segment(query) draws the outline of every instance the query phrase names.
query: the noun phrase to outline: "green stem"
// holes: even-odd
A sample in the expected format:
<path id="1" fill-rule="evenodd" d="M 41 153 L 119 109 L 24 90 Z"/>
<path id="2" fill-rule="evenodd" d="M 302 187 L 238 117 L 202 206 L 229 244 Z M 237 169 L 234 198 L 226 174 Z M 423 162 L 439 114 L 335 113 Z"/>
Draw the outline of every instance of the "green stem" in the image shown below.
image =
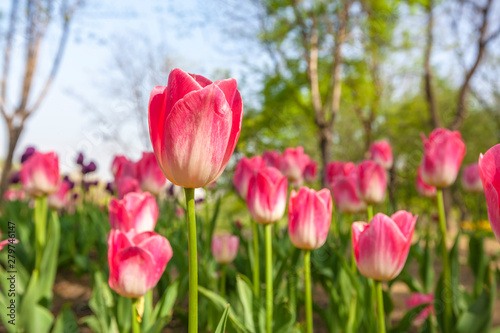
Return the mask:
<path id="1" fill-rule="evenodd" d="M 311 279 L 311 269 L 310 256 L 311 252 L 307 249 L 304 254 L 304 258 L 305 280 L 305 301 L 306 323 L 306 333 L 312 333 L 313 331 L 312 305 Z"/>
<path id="2" fill-rule="evenodd" d="M 40 268 L 43 251 L 46 242 L 47 224 L 47 211 L 48 213 L 47 197 L 43 196 L 35 199 L 34 218 L 35 227 L 36 247 L 36 254 L 35 269 L 39 270 Z"/>
<path id="3" fill-rule="evenodd" d="M 189 188 L 184 188 L 187 208 L 188 236 L 189 273 L 189 283 L 188 330 L 189 333 L 194 333 L 198 332 L 198 281 L 197 246 L 196 221 L 195 214 L 195 206 L 194 193 L 195 189 Z"/>
<path id="4" fill-rule="evenodd" d="M 272 333 L 273 309 L 273 290 L 272 267 L 272 224 L 266 224 L 265 227 L 265 237 L 266 263 L 265 261 L 266 267 L 266 333 Z"/>
<path id="5" fill-rule="evenodd" d="M 367 211 L 368 223 L 370 223 L 373 218 L 374 213 L 373 212 L 373 207 L 372 205 L 368 205 L 367 207 Z"/>
<path id="6" fill-rule="evenodd" d="M 445 212 L 444 208 L 443 193 L 442 189 L 437 189 L 437 200 L 439 215 L 439 221 L 441 236 L 441 250 L 443 271 L 444 311 L 444 332 L 446 333 L 450 332 L 451 326 L 452 315 L 451 298 L 451 281 L 449 260 L 446 239 L 447 233 Z"/>
<path id="7" fill-rule="evenodd" d="M 259 297 L 260 293 L 260 267 L 259 252 L 260 254 L 259 247 L 259 237 L 258 226 L 256 222 L 252 221 L 251 222 L 253 230 L 253 255 L 254 259 L 253 274 L 254 292 L 257 298 Z"/>
<path id="8" fill-rule="evenodd" d="M 132 333 L 140 333 L 140 324 L 138 319 L 139 319 L 137 308 L 138 302 L 139 304 L 139 300 L 138 298 L 134 298 L 133 300 L 132 298 L 131 308 L 132 306 Z"/>
<path id="9" fill-rule="evenodd" d="M 352 241 L 352 224 L 350 230 L 351 249 L 351 269 L 354 275 L 358 274 L 357 273 L 357 267 L 355 257 L 354 245 Z"/>
<path id="10" fill-rule="evenodd" d="M 384 306 L 383 301 L 383 294 L 381 281 L 375 281 L 376 296 L 377 310 L 377 322 L 378 320 L 379 333 L 386 333 L 385 322 Z"/>
<path id="11" fill-rule="evenodd" d="M 220 289 L 220 293 L 221 297 L 225 298 L 226 280 L 226 264 L 222 264 L 221 267 L 221 273 L 220 284 L 221 282 Z"/>

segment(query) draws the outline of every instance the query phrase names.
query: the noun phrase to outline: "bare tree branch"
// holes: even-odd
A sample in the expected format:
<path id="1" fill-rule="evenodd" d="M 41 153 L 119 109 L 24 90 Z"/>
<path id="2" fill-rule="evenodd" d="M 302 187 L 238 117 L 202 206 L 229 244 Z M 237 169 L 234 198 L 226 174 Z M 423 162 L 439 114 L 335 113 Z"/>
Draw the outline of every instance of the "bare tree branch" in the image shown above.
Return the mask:
<path id="1" fill-rule="evenodd" d="M 428 18 L 426 34 L 426 43 L 424 53 L 424 82 L 426 98 L 431 119 L 431 125 L 435 128 L 440 126 L 440 120 L 437 108 L 437 105 L 432 84 L 432 69 L 430 64 L 430 60 L 432 52 L 433 42 L 433 27 L 434 23 L 433 8 L 433 1 L 429 0 L 427 8 L 427 14 Z"/>
<path id="2" fill-rule="evenodd" d="M 4 51 L 3 69 L 1 82 L 0 87 L 0 112 L 7 122 L 8 116 L 5 109 L 6 99 L 7 85 L 10 67 L 10 58 L 12 46 L 13 37 L 16 29 L 17 16 L 18 4 L 18 0 L 12 0 L 11 7 L 11 11 L 9 21 L 9 27 L 6 36 L 6 43 Z"/>

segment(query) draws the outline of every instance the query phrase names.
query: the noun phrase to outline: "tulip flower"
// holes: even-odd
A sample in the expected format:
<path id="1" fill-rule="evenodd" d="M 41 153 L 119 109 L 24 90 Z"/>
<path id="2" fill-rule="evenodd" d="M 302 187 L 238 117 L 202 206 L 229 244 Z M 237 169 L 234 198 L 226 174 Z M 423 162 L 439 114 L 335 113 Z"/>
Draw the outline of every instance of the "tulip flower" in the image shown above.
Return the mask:
<path id="1" fill-rule="evenodd" d="M 415 225 L 417 217 L 406 211 L 399 211 L 389 217 L 381 213 L 376 214 L 370 223 L 360 222 L 354 222 L 352 226 L 352 239 L 357 267 L 364 276 L 380 281 L 388 281 L 393 279 L 399 275 L 405 264 L 410 248 Z"/>
<path id="2" fill-rule="evenodd" d="M 115 178 L 115 184 L 118 184 L 119 180 L 126 177 L 135 178 L 137 177 L 137 167 L 135 163 L 131 161 L 126 157 L 121 155 L 119 155 L 114 158 L 111 166 L 111 170 Z"/>
<path id="3" fill-rule="evenodd" d="M 370 148 L 370 159 L 379 164 L 385 169 L 388 170 L 392 168 L 393 162 L 392 148 L 388 142 L 384 140 L 380 140 L 382 141 L 373 142 Z"/>
<path id="4" fill-rule="evenodd" d="M 280 163 L 281 155 L 278 151 L 274 150 L 269 150 L 271 151 L 264 151 L 262 155 L 262 157 L 267 166 L 272 167 L 274 167 L 278 169 L 280 168 Z"/>
<path id="5" fill-rule="evenodd" d="M 65 181 L 61 181 L 56 192 L 48 196 L 48 204 L 50 208 L 54 209 L 59 210 L 67 206 L 69 202 L 69 192 L 71 189 L 71 184 Z"/>
<path id="6" fill-rule="evenodd" d="M 155 155 L 153 152 L 143 152 L 142 157 L 136 164 L 137 172 L 137 177 L 140 187 L 144 191 L 146 191 L 158 196 L 161 192 L 165 186 L 166 180 L 162 172 L 157 163 Z"/>
<path id="7" fill-rule="evenodd" d="M 479 173 L 483 186 L 487 204 L 488 217 L 492 229 L 498 241 L 500 242 L 500 144 L 498 144 L 489 149 L 484 155 L 480 154 L 479 161 Z"/>
<path id="8" fill-rule="evenodd" d="M 335 182 L 339 177 L 343 177 L 348 175 L 349 174 L 356 168 L 355 164 L 351 162 L 334 161 L 329 163 L 328 163 L 326 167 L 326 178 L 327 182 L 331 188 L 332 188 Z"/>
<path id="9" fill-rule="evenodd" d="M 304 148 L 300 146 L 296 148 L 287 148 L 283 153 L 280 159 L 280 171 L 291 181 L 302 182 L 302 176 L 307 165 L 310 161 L 309 156 L 304 153 Z"/>
<path id="10" fill-rule="evenodd" d="M 6 239 L 0 242 L 0 251 L 6 246 L 8 246 L 8 244 L 18 243 L 18 239 L 15 239 L 10 238 Z M 1 237 L 1 231 L 0 233 L 0 239 Z"/>
<path id="11" fill-rule="evenodd" d="M 24 191 L 20 189 L 7 189 L 5 193 L 4 194 L 4 200 L 9 201 L 22 201 L 24 200 L 26 196 Z"/>
<path id="12" fill-rule="evenodd" d="M 57 155 L 53 152 L 43 153 L 36 151 L 22 165 L 20 176 L 23 188 L 28 195 L 35 197 L 40 197 L 56 192 L 59 181 L 59 163 Z"/>
<path id="13" fill-rule="evenodd" d="M 332 186 L 332 191 L 336 206 L 338 210 L 342 213 L 347 214 L 351 214 L 360 212 L 365 210 L 367 206 L 365 202 L 360 198 L 357 187 L 357 177 L 354 173 L 346 177 L 343 176 L 335 180 Z"/>
<path id="14" fill-rule="evenodd" d="M 232 262 L 235 258 L 237 254 L 239 245 L 239 238 L 236 236 L 228 234 L 221 234 L 219 235 L 214 235 L 212 239 L 211 246 L 212 253 L 216 261 L 221 264 L 228 264 Z"/>
<path id="15" fill-rule="evenodd" d="M 414 320 L 415 325 L 421 325 L 427 318 L 430 314 L 435 312 L 433 304 L 434 304 L 434 294 L 412 293 L 410 298 L 406 300 L 406 306 L 411 309 L 418 306 L 422 304 L 429 303 L 429 305 L 422 310 L 417 316 Z"/>
<path id="16" fill-rule="evenodd" d="M 306 165 L 303 176 L 306 181 L 311 183 L 312 182 L 316 181 L 318 175 L 317 164 L 315 161 L 312 160 Z"/>
<path id="17" fill-rule="evenodd" d="M 206 186 L 216 180 L 224 170 L 234 150 L 240 134 L 243 111 L 241 96 L 237 88 L 236 80 L 229 79 L 213 82 L 200 75 L 189 74 L 179 69 L 174 69 L 169 75 L 167 87 L 157 86 L 152 91 L 149 104 L 149 121 L 150 137 L 159 165 L 167 179 L 183 188 L 197 188 Z"/>
<path id="18" fill-rule="evenodd" d="M 10 177 L 9 182 L 11 184 L 16 184 L 20 182 L 20 171 L 16 171 L 12 173 Z"/>
<path id="19" fill-rule="evenodd" d="M 387 184 L 387 179 L 386 170 L 379 164 L 370 160 L 365 160 L 357 166 L 360 198 L 370 205 L 381 203 L 384 201 Z"/>
<path id="20" fill-rule="evenodd" d="M 136 179 L 129 177 L 119 178 L 117 186 L 118 198 L 121 199 L 128 193 L 141 192 L 141 190 L 138 182 L 137 179 Z"/>
<path id="21" fill-rule="evenodd" d="M 479 173 L 479 168 L 478 163 L 473 163 L 464 167 L 462 174 L 462 184 L 464 188 L 467 192 L 474 193 L 483 193 L 483 187 Z"/>
<path id="22" fill-rule="evenodd" d="M 420 165 L 417 169 L 416 187 L 417 191 L 421 196 L 426 197 L 435 197 L 437 192 L 436 186 L 432 186 L 425 183 L 422 178 L 421 173 L 421 169 Z"/>
<path id="23" fill-rule="evenodd" d="M 154 196 L 147 192 L 141 193 L 128 193 L 120 200 L 112 198 L 109 204 L 109 220 L 112 228 L 125 232 L 135 229 L 137 233 L 148 231 L 154 231 L 158 216 L 158 207 Z"/>
<path id="24" fill-rule="evenodd" d="M 275 168 L 271 167 L 267 167 L 257 171 L 252 177 L 249 182 L 247 198 L 247 205 L 253 219 L 260 224 L 269 224 L 277 222 L 284 214 L 286 206 L 287 192 L 287 179 Z"/>
<path id="25" fill-rule="evenodd" d="M 244 157 L 237 163 L 233 179 L 233 183 L 240 196 L 244 199 L 246 199 L 248 190 L 248 184 L 250 179 L 256 171 L 266 166 L 265 162 L 261 156 L 255 156 L 251 158 Z"/>
<path id="26" fill-rule="evenodd" d="M 424 144 L 424 153 L 421 165 L 422 167 L 422 178 L 427 184 L 441 188 L 447 187 L 453 184 L 457 177 L 461 164 L 466 152 L 465 144 L 458 131 L 452 131 L 442 128 L 438 128 L 431 133 L 428 139 L 422 136 Z"/>
<path id="27" fill-rule="evenodd" d="M 76 162 L 76 164 L 83 166 L 84 160 L 84 156 L 82 152 L 80 152 L 77 157 Z"/>
<path id="28" fill-rule="evenodd" d="M 95 162 L 91 161 L 86 165 L 82 164 L 81 171 L 83 175 L 93 172 L 97 170 L 97 166 L 96 166 Z"/>
<path id="29" fill-rule="evenodd" d="M 164 271 L 168 262 L 172 256 L 172 249 L 167 239 L 151 231 L 140 233 L 133 231 L 126 233 L 119 230 L 112 229 L 109 235 L 108 242 L 109 286 L 119 294 L 126 297 L 133 298 L 139 298 L 155 287 Z"/>

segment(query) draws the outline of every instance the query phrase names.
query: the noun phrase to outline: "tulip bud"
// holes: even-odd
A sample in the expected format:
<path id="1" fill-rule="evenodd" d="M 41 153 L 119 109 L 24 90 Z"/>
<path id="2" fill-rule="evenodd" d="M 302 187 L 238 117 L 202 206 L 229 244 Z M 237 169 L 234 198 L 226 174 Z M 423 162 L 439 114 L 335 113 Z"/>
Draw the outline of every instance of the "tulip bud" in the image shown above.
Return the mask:
<path id="1" fill-rule="evenodd" d="M 387 184 L 387 179 L 386 170 L 379 164 L 370 160 L 361 162 L 357 168 L 358 172 L 359 192 L 362 200 L 369 204 L 378 204 L 384 202 Z"/>
<path id="2" fill-rule="evenodd" d="M 391 169 L 393 162 L 392 148 L 387 141 L 381 140 L 382 141 L 373 142 L 370 148 L 370 159 L 379 164 L 386 170 Z"/>
<path id="3" fill-rule="evenodd" d="M 212 239 L 211 246 L 212 253 L 216 261 L 221 264 L 228 264 L 232 262 L 235 258 L 237 254 L 239 245 L 239 239 L 237 236 L 226 234 L 222 234 L 220 235 L 214 235 Z"/>
<path id="4" fill-rule="evenodd" d="M 428 303 L 430 304 L 426 307 L 415 317 L 414 322 L 417 326 L 422 324 L 426 320 L 430 313 L 434 313 L 434 294 L 412 293 L 410 298 L 406 300 L 406 305 L 408 309 L 410 309 L 419 306 L 419 305 Z"/>
<path id="5" fill-rule="evenodd" d="M 68 182 L 64 181 L 61 181 L 56 192 L 48 196 L 48 204 L 50 208 L 54 209 L 59 210 L 63 208 L 68 205 L 69 201 L 69 191 L 71 190 L 71 186 Z"/>
<path id="6" fill-rule="evenodd" d="M 143 152 L 142 157 L 137 163 L 137 176 L 140 187 L 143 191 L 146 191 L 158 196 L 164 188 L 166 183 L 166 179 L 158 165 L 156 158 L 154 153 L 150 152 Z"/>
<path id="7" fill-rule="evenodd" d="M 435 197 L 437 192 L 437 191 L 436 187 L 426 184 L 423 180 L 421 174 L 421 167 L 419 166 L 417 170 L 416 188 L 418 193 L 422 196 L 425 197 Z"/>
<path id="8" fill-rule="evenodd" d="M 290 239 L 294 246 L 301 249 L 310 250 L 316 249 L 322 246 L 326 241 L 331 222 L 333 205 L 331 195 L 329 189 L 323 189 L 317 192 L 306 187 L 302 187 L 298 192 L 292 191 L 290 196 L 288 212 L 289 221 L 288 230 Z"/>
<path id="9" fill-rule="evenodd" d="M 274 167 L 278 169 L 280 168 L 280 162 L 281 156 L 279 152 L 275 150 L 272 150 L 268 151 L 264 151 L 262 155 L 262 157 L 267 167 Z"/>
<path id="10" fill-rule="evenodd" d="M 462 184 L 464 188 L 467 192 L 474 193 L 483 193 L 483 186 L 480 178 L 479 171 L 478 163 L 473 163 L 464 167 L 462 174 Z"/>
<path id="11" fill-rule="evenodd" d="M 112 198 L 109 204 L 109 219 L 112 228 L 127 232 L 134 228 L 138 233 L 146 231 L 153 231 L 157 222 L 158 214 L 158 208 L 155 197 L 146 191 L 142 193 L 129 193 L 125 195 L 123 199 L 119 200 Z"/>
<path id="12" fill-rule="evenodd" d="M 421 164 L 422 168 L 422 178 L 427 184 L 442 188 L 447 187 L 453 184 L 457 177 L 459 169 L 466 152 L 465 144 L 458 131 L 451 131 L 442 128 L 438 128 L 431 133 L 428 140 L 422 136 L 424 144 L 424 153 Z"/>
<path id="13" fill-rule="evenodd" d="M 296 148 L 287 148 L 283 153 L 280 160 L 280 170 L 291 182 L 296 181 L 301 182 L 303 178 L 303 174 L 306 167 L 310 160 L 309 156 L 304 153 L 304 148 L 300 146 Z"/>
<path id="14" fill-rule="evenodd" d="M 500 144 L 499 144 L 489 149 L 484 155 L 480 154 L 479 161 L 479 173 L 483 186 L 486 199 L 489 221 L 492 229 L 498 241 L 500 241 Z"/>
<path id="15" fill-rule="evenodd" d="M 242 100 L 235 79 L 229 79 L 212 82 L 200 75 L 193 75 L 186 73 L 179 69 L 174 69 L 169 76 L 167 87 L 158 86 L 154 88 L 151 94 L 149 105 L 149 125 L 151 142 L 159 165 L 167 179 L 183 188 L 196 188 L 203 187 L 217 180 L 224 170 L 234 150 L 240 134 L 243 112 Z"/>
<path id="16" fill-rule="evenodd" d="M 275 168 L 271 167 L 267 167 L 257 171 L 250 180 L 247 197 L 247 205 L 252 217 L 257 223 L 264 224 L 274 223 L 283 217 L 286 208 L 287 192 L 287 179 Z"/>
<path id="17" fill-rule="evenodd" d="M 34 152 L 29 159 L 26 160 L 22 166 L 20 176 L 23 188 L 28 195 L 36 197 L 41 197 L 45 195 L 50 194 L 56 191 L 59 180 L 59 164 L 57 155 L 53 152 L 46 153 Z"/>
<path id="18" fill-rule="evenodd" d="M 250 179 L 256 171 L 266 166 L 264 161 L 261 156 L 255 156 L 251 158 L 244 157 L 237 163 L 233 179 L 233 183 L 240 196 L 244 199 L 246 199 L 248 190 L 248 184 Z"/>
<path id="19" fill-rule="evenodd" d="M 352 172 L 356 168 L 355 164 L 351 162 L 334 161 L 327 164 L 326 169 L 326 180 L 329 185 L 332 189 L 335 182 L 338 178 L 346 176 Z"/>
<path id="20" fill-rule="evenodd" d="M 306 166 L 303 177 L 307 182 L 311 183 L 315 181 L 316 181 L 318 175 L 317 168 L 317 164 L 315 161 L 311 160 Z"/>
<path id="21" fill-rule="evenodd" d="M 168 262 L 172 256 L 172 249 L 167 239 L 153 232 L 136 233 L 135 230 L 125 234 L 119 230 L 112 229 L 109 235 L 108 242 L 109 286 L 122 296 L 132 298 L 139 298 L 155 287 L 164 271 Z"/>
<path id="22" fill-rule="evenodd" d="M 393 279 L 399 275 L 405 264 L 410 248 L 415 225 L 417 217 L 406 211 L 398 211 L 390 217 L 380 213 L 375 215 L 370 224 L 363 222 L 354 222 L 352 225 L 352 243 L 357 266 L 360 272 L 365 276 L 372 279 L 380 281 L 388 281 Z"/>

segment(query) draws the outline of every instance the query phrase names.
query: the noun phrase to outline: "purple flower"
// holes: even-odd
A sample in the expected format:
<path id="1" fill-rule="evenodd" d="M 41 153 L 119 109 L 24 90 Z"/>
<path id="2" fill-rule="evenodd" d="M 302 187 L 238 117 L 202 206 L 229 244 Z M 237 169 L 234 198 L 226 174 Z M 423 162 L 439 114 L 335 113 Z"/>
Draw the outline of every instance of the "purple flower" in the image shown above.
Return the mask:
<path id="1" fill-rule="evenodd" d="M 82 152 L 81 151 L 78 155 L 76 162 L 79 165 L 83 166 L 84 158 L 84 156 Z"/>
<path id="2" fill-rule="evenodd" d="M 10 177 L 10 183 L 12 184 L 16 184 L 20 182 L 20 171 L 16 171 L 12 173 Z"/>
<path id="3" fill-rule="evenodd" d="M 34 147 L 30 146 L 28 147 L 27 147 L 25 151 L 21 157 L 21 163 L 23 163 L 27 161 L 32 154 L 36 151 Z"/>
<path id="4" fill-rule="evenodd" d="M 82 174 L 88 174 L 88 173 L 96 171 L 97 168 L 95 163 L 92 161 L 86 165 L 82 165 Z"/>

